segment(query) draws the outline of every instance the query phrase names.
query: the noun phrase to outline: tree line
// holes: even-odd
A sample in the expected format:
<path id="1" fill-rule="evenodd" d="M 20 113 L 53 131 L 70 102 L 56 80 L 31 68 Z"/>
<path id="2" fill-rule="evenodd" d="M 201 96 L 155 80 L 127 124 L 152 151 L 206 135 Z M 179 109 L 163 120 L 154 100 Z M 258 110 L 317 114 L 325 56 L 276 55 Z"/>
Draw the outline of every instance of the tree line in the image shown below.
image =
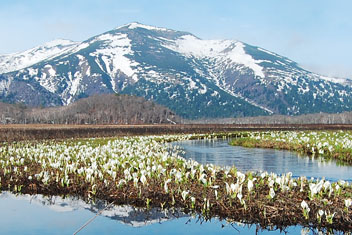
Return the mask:
<path id="1" fill-rule="evenodd" d="M 273 125 L 278 124 L 352 124 L 352 112 L 345 112 L 341 113 L 334 113 L 336 114 L 328 113 L 322 113 L 308 114 L 296 116 L 280 115 L 261 116 L 253 117 L 230 118 L 214 119 L 192 120 L 185 121 L 185 123 L 201 123 L 216 124 L 220 123 L 225 124 L 255 124 L 262 125 L 269 124 Z"/>
<path id="2" fill-rule="evenodd" d="M 67 106 L 51 107 L 47 108 L 29 107 L 19 104 L 9 104 L 0 102 L 0 123 L 5 124 L 133 124 L 170 123 L 172 124 L 180 122 L 180 118 L 167 108 L 156 104 L 151 101 L 146 101 L 145 98 L 126 95 L 104 94 L 81 99 Z"/>

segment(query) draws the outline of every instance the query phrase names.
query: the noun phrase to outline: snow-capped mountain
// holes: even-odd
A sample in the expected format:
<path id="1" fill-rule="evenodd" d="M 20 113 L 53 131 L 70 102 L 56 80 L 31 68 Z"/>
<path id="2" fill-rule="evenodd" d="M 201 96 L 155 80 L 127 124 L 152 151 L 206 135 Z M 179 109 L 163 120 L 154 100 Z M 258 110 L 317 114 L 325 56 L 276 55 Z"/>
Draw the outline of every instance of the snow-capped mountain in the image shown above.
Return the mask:
<path id="1" fill-rule="evenodd" d="M 79 43 L 70 42 L 53 44 L 53 48 L 49 46 L 38 47 L 23 53 L 0 57 L 0 93 L 0 99 L 12 102 L 21 102 L 31 105 L 43 105 L 48 106 L 68 104 L 80 98 L 99 93 L 125 93 L 144 97 L 166 106 L 180 115 L 187 118 L 248 116 L 275 114 L 299 114 L 319 112 L 339 112 L 352 110 L 351 80 L 331 78 L 306 71 L 289 59 L 264 49 L 234 40 L 202 40 L 189 33 L 135 23 L 131 23 L 117 28 Z M 19 63 L 19 58 L 31 58 L 32 65 L 25 59 Z"/>

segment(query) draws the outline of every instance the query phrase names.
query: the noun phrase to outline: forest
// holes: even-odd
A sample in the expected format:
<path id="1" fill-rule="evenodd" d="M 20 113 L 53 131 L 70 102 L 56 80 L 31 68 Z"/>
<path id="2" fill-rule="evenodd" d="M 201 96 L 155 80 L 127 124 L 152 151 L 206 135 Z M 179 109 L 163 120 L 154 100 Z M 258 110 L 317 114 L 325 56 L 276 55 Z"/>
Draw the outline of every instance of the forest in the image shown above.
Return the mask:
<path id="1" fill-rule="evenodd" d="M 31 107 L 27 107 L 22 104 L 11 104 L 0 102 L 0 123 L 5 124 L 155 124 L 168 124 L 180 123 L 180 118 L 167 108 L 156 104 L 151 101 L 146 101 L 144 98 L 126 95 L 104 94 L 81 99 L 67 106 L 62 106 L 45 108 Z"/>

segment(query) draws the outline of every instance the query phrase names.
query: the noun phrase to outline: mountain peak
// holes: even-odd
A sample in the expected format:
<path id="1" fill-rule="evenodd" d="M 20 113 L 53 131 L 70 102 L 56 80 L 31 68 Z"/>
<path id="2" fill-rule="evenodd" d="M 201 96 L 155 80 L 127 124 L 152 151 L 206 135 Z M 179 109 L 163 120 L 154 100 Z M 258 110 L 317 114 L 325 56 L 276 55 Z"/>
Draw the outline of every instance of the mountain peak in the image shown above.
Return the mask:
<path id="1" fill-rule="evenodd" d="M 159 27 L 148 25 L 142 24 L 138 22 L 133 22 L 117 27 L 116 29 L 126 28 L 131 29 L 141 28 L 149 30 L 164 31 L 172 31 L 172 30 L 165 28 Z"/>

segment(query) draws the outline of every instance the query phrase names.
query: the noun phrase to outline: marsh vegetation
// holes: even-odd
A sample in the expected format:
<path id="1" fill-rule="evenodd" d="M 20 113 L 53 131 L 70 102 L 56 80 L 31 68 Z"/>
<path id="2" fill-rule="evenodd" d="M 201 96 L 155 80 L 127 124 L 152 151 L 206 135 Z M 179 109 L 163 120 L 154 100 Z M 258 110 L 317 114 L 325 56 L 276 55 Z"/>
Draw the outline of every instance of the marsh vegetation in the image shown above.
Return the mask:
<path id="1" fill-rule="evenodd" d="M 352 229 L 351 221 L 352 187 L 347 181 L 330 182 L 324 179 L 309 179 L 305 177 L 293 178 L 291 172 L 281 175 L 265 172 L 240 172 L 234 167 L 222 167 L 209 164 L 205 165 L 180 157 L 178 147 L 171 148 L 166 143 L 171 141 L 201 138 L 227 138 L 225 133 L 215 135 L 177 135 L 112 138 L 82 139 L 59 141 L 32 141 L 3 143 L 0 148 L 0 190 L 26 194 L 61 195 L 76 195 L 87 201 L 100 199 L 117 204 L 128 204 L 139 207 L 182 208 L 184 212 L 201 214 L 206 219 L 214 217 L 241 222 L 259 224 L 263 227 L 274 226 L 280 228 L 299 224 L 304 226 L 348 231 Z M 248 136 L 247 132 L 241 136 Z"/>

